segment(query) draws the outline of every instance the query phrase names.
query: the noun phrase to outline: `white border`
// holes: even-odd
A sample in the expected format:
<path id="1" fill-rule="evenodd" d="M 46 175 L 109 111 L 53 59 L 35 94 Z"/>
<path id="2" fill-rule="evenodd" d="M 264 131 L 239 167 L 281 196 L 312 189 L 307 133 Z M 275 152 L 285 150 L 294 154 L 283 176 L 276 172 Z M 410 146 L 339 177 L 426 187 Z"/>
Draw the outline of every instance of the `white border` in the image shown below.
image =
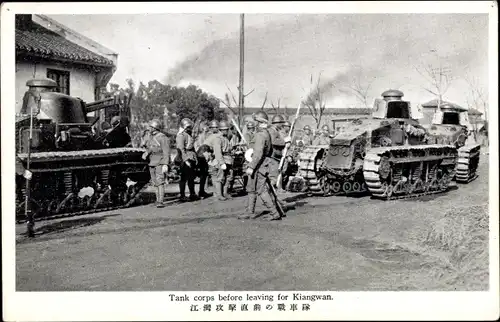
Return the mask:
<path id="1" fill-rule="evenodd" d="M 34 321 L 87 320 L 258 320 L 264 319 L 319 320 L 324 319 L 347 320 L 362 319 L 385 320 L 429 320 L 488 320 L 497 319 L 499 315 L 498 234 L 498 151 L 493 150 L 498 144 L 498 33 L 497 3 L 492 1 L 427 2 L 306 2 L 281 3 L 273 2 L 165 3 L 3 3 L 1 9 L 1 35 L 2 61 L 1 86 L 2 112 L 1 116 L 2 168 L 2 196 L 3 288 L 4 320 Z M 313 312 L 264 312 L 204 313 L 192 314 L 184 307 L 175 306 L 167 300 L 168 292 L 81 292 L 61 293 L 15 292 L 15 241 L 13 201 L 14 197 L 14 150 L 13 145 L 15 93 L 14 17 L 15 13 L 60 14 L 125 14 L 160 13 L 339 13 L 488 13 L 490 18 L 489 29 L 490 34 L 489 61 L 490 79 L 489 86 L 490 112 L 490 155 L 490 292 L 334 292 L 335 301 L 315 302 Z"/>

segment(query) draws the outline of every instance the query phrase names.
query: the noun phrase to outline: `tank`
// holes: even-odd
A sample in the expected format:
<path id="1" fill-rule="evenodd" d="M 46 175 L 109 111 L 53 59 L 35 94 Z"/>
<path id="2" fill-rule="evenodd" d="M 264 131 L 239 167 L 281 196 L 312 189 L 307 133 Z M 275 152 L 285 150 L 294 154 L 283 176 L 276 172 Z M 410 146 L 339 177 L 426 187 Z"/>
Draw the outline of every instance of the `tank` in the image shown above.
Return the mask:
<path id="1" fill-rule="evenodd" d="M 105 108 L 117 108 L 124 111 L 122 104 L 125 100 L 117 96 L 87 104 L 83 100 L 53 91 L 56 85 L 55 81 L 48 79 L 34 79 L 27 82 L 29 89 L 24 95 L 22 108 L 16 120 L 16 218 L 20 220 L 24 219 L 25 198 L 27 193 L 25 174 L 27 168 L 32 176 L 29 187 L 30 207 L 36 218 L 49 217 L 70 213 L 90 212 L 121 207 L 132 204 L 139 192 L 149 181 L 148 162 L 141 158 L 145 150 L 132 147 L 128 129 L 128 117 L 124 115 L 116 115 L 110 122 L 97 118 L 92 123 L 88 114 Z M 30 131 L 32 136 L 30 146 Z"/>
<path id="2" fill-rule="evenodd" d="M 318 191 L 326 195 L 352 194 L 369 193 L 374 197 L 387 200 L 413 197 L 446 191 L 455 174 L 458 155 L 457 147 L 451 144 L 428 142 L 428 132 L 417 120 L 412 119 L 410 102 L 402 100 L 404 94 L 397 90 L 389 90 L 382 93 L 382 99 L 375 99 L 372 115 L 368 119 L 355 119 L 346 130 L 336 134 L 330 141 L 329 145 L 307 147 L 300 156 L 299 174 L 294 181 L 303 181 L 303 191 Z"/>
<path id="3" fill-rule="evenodd" d="M 429 142 L 436 144 L 450 144 L 456 146 L 458 150 L 458 160 L 455 178 L 456 182 L 465 184 L 470 182 L 478 177 L 477 170 L 480 157 L 480 145 L 475 138 L 473 130 L 468 118 L 468 110 L 452 103 L 445 102 L 436 110 L 431 123 L 427 128 L 429 135 Z"/>

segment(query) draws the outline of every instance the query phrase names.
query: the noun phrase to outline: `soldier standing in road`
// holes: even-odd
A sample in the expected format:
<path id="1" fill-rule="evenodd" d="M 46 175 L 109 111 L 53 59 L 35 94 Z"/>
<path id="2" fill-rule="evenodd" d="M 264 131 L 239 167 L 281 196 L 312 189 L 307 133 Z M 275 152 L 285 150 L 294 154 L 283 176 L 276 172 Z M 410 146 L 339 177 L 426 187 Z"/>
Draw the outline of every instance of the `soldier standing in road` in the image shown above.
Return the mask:
<path id="1" fill-rule="evenodd" d="M 202 199 L 208 198 L 210 195 L 206 192 L 208 189 L 208 182 L 209 170 L 207 160 L 203 157 L 203 153 L 200 149 L 209 135 L 208 131 L 209 128 L 205 121 L 200 124 L 200 132 L 195 140 L 194 147 L 197 152 L 198 160 L 198 167 L 200 180 L 198 196 Z"/>
<path id="2" fill-rule="evenodd" d="M 209 135 L 208 131 L 209 129 L 206 123 L 205 122 L 201 122 L 199 128 L 199 133 L 194 143 L 194 147 L 197 152 L 201 146 Z"/>
<path id="3" fill-rule="evenodd" d="M 273 198 L 269 191 L 266 182 L 271 170 L 273 161 L 272 158 L 273 149 L 271 140 L 271 136 L 267 128 L 269 119 L 265 112 L 261 111 L 254 115 L 254 119 L 258 122 L 258 128 L 254 138 L 254 143 L 252 147 L 254 150 L 252 158 L 248 165 L 246 172 L 249 178 L 247 187 L 248 195 L 248 201 L 245 213 L 238 216 L 239 219 L 257 218 L 259 216 L 255 212 L 257 197 L 260 196 L 264 202 L 264 206 L 273 205 L 278 206 L 273 202 Z M 269 220 L 279 220 L 281 216 L 277 208 L 272 207 L 270 214 L 264 217 Z"/>
<path id="4" fill-rule="evenodd" d="M 255 132 L 255 122 L 251 121 L 247 122 L 246 127 L 247 131 L 244 135 L 244 140 L 240 141 L 239 145 L 244 147 L 247 149 L 253 147 Z M 248 175 L 245 173 L 243 173 L 243 193 L 246 194 L 247 192 L 248 179 Z M 245 169 L 248 164 L 248 161 L 245 160 L 243 166 Z"/>
<path id="5" fill-rule="evenodd" d="M 317 146 L 320 145 L 329 145 L 330 143 L 330 131 L 328 125 L 324 124 L 322 128 L 320 134 L 319 132 L 319 136 L 315 138 L 314 142 L 313 140 L 313 145 Z"/>
<path id="6" fill-rule="evenodd" d="M 182 159 L 182 164 L 180 168 L 180 174 L 181 176 L 179 185 L 180 189 L 180 197 L 181 201 L 186 201 L 185 191 L 186 183 L 187 183 L 190 194 L 189 200 L 193 201 L 199 199 L 195 192 L 195 186 L 194 182 L 195 176 L 195 169 L 197 160 L 197 156 L 194 149 L 194 141 L 192 137 L 193 123 L 190 119 L 184 118 L 181 122 L 181 126 L 176 138 L 176 145 Z"/>
<path id="7" fill-rule="evenodd" d="M 209 171 L 211 175 L 214 186 L 214 196 L 222 201 L 227 200 L 227 194 L 226 186 L 229 167 L 232 165 L 232 158 L 230 154 L 230 143 L 227 135 L 229 127 L 227 123 L 223 121 L 219 124 L 215 120 L 210 123 L 210 126 L 212 133 L 206 140 L 204 144 L 208 145 L 213 150 L 214 158 L 209 163 Z M 223 195 L 225 191 L 226 195 Z"/>
<path id="8" fill-rule="evenodd" d="M 230 192 L 234 183 L 234 172 L 233 166 L 234 162 L 232 154 L 233 149 L 238 142 L 238 136 L 233 132 L 231 139 L 229 139 L 230 131 L 230 127 L 227 121 L 221 121 L 219 125 L 219 130 L 223 138 L 221 146 L 222 150 L 223 158 L 226 165 L 226 169 L 224 171 L 224 181 L 222 182 L 223 190 L 223 196 L 227 199 L 232 199 Z"/>
<path id="9" fill-rule="evenodd" d="M 149 123 L 149 127 L 151 128 L 149 137 L 143 142 L 144 146 L 147 150 L 143 156 L 144 160 L 149 157 L 149 166 L 151 179 L 156 191 L 156 206 L 160 208 L 164 207 L 163 201 L 164 195 L 164 178 L 166 173 L 168 173 L 168 169 L 170 162 L 170 142 L 168 137 L 162 132 L 163 126 L 160 120 L 154 119 Z"/>

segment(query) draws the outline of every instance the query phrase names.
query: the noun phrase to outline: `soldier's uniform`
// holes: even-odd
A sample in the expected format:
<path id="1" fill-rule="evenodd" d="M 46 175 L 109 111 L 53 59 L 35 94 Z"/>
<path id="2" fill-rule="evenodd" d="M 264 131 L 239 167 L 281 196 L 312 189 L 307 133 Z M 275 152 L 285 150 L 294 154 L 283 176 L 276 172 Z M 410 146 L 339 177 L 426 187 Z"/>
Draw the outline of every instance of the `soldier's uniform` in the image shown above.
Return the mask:
<path id="1" fill-rule="evenodd" d="M 259 195 L 262 198 L 264 205 L 271 210 L 271 214 L 267 218 L 271 220 L 281 219 L 281 216 L 277 209 L 269 206 L 275 204 L 271 195 L 266 181 L 271 174 L 274 161 L 272 157 L 273 153 L 273 150 L 270 132 L 267 129 L 260 127 L 254 137 L 252 160 L 248 163 L 248 168 L 252 173 L 249 177 L 247 186 L 248 196 L 248 202 L 245 214 L 238 216 L 241 219 L 251 218 L 253 219 L 257 217 L 255 213 L 256 202 Z M 258 112 L 256 118 L 262 125 L 268 116 L 263 112 Z"/>
<path id="2" fill-rule="evenodd" d="M 304 133 L 301 138 L 301 142 L 302 141 L 304 146 L 307 147 L 307 146 L 311 146 L 313 141 L 314 137 L 309 126 L 307 125 L 303 128 Z"/>
<path id="3" fill-rule="evenodd" d="M 114 116 L 111 120 L 111 128 L 107 130 L 107 134 L 106 134 L 104 142 L 105 146 L 109 148 L 130 147 L 132 146 L 132 142 L 131 138 L 126 129 L 127 124 L 125 119 L 124 119 L 119 116 Z"/>
<path id="4" fill-rule="evenodd" d="M 204 143 L 207 145 L 213 150 L 214 158 L 209 163 L 209 171 L 215 188 L 214 195 L 218 197 L 221 200 L 225 200 L 229 197 L 228 189 L 229 187 L 228 176 L 232 166 L 233 162 L 231 154 L 231 150 L 232 150 L 229 139 L 214 128 L 214 133 L 210 134 Z M 228 129 L 227 125 L 221 122 L 220 129 Z"/>
<path id="5" fill-rule="evenodd" d="M 198 151 L 201 146 L 204 142 L 208 136 L 209 134 L 207 130 L 208 130 L 208 127 L 204 124 L 200 124 L 200 132 L 196 138 L 194 145 L 195 150 Z"/>
<path id="6" fill-rule="evenodd" d="M 149 168 L 152 182 L 156 190 L 157 207 L 163 207 L 164 187 L 165 170 L 164 166 L 170 166 L 170 142 L 168 137 L 160 131 L 162 127 L 160 120 L 152 120 L 150 124 L 152 130 L 148 138 L 142 142 L 147 151 L 147 156 L 149 159 Z"/>
<path id="7" fill-rule="evenodd" d="M 195 186 L 194 182 L 195 178 L 195 169 L 197 161 L 197 156 L 194 149 L 194 141 L 191 135 L 193 124 L 191 120 L 187 119 L 183 119 L 181 122 L 181 128 L 176 138 L 176 146 L 180 154 L 180 158 L 182 158 L 182 164 L 180 167 L 180 176 L 181 176 L 179 184 L 180 192 L 180 197 L 183 202 L 186 198 L 185 193 L 186 182 L 190 193 L 190 199 L 195 201 L 199 199 L 195 192 Z"/>
<path id="8" fill-rule="evenodd" d="M 330 136 L 329 129 L 328 125 L 324 125 L 322 128 L 322 130 L 318 137 L 315 138 L 313 142 L 313 145 L 317 146 L 320 145 L 329 145 L 330 143 Z"/>
<path id="9" fill-rule="evenodd" d="M 194 147 L 197 153 L 197 166 L 199 173 L 200 183 L 198 196 L 203 199 L 209 197 L 209 194 L 206 193 L 206 189 L 208 188 L 208 181 L 207 179 L 209 175 L 209 171 L 208 162 L 203 155 L 203 149 L 200 149 L 209 135 L 208 130 L 208 126 L 203 123 L 200 126 L 201 133 L 197 137 L 194 143 Z"/>

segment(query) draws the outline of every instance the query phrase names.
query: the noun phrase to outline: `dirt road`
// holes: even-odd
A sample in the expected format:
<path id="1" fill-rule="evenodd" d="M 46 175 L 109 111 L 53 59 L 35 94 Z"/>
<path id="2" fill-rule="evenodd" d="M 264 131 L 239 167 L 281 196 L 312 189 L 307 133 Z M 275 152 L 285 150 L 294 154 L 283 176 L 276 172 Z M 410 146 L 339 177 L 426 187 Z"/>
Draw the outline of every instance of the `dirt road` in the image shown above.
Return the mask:
<path id="1" fill-rule="evenodd" d="M 441 256 L 439 252 L 424 248 L 420 243 L 430 227 L 450 209 L 488 204 L 488 174 L 487 163 L 483 161 L 480 166 L 480 177 L 468 185 L 461 185 L 446 193 L 422 199 L 386 202 L 364 198 L 330 197 L 312 197 L 299 200 L 297 208 L 290 211 L 282 221 L 238 220 L 235 214 L 244 208 L 245 196 L 226 202 L 218 202 L 210 199 L 189 203 L 174 205 L 162 209 L 146 206 L 61 220 L 38 222 L 37 228 L 41 235 L 32 241 L 22 236 L 24 225 L 16 227 L 17 291 L 64 291 L 201 290 L 207 291 L 256 290 L 358 290 L 430 290 L 436 287 L 429 279 L 429 263 Z"/>

